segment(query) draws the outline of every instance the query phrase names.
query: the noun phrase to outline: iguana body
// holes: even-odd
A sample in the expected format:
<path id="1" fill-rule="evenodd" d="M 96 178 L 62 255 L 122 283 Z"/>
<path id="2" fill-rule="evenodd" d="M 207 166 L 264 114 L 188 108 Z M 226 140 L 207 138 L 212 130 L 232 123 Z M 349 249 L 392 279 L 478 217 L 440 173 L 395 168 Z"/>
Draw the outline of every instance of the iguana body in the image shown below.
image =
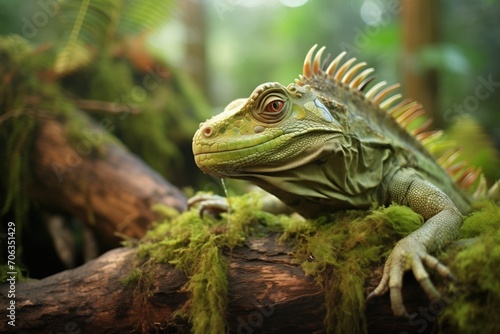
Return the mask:
<path id="1" fill-rule="evenodd" d="M 435 269 L 444 276 L 452 277 L 447 268 L 429 254 L 456 238 L 462 222 L 462 213 L 466 213 L 470 206 L 468 197 L 423 145 L 422 141 L 430 141 L 437 134 L 424 131 L 428 124 L 408 130 L 408 124 L 423 114 L 420 105 L 407 100 L 395 105 L 400 95 L 389 96 L 397 85 L 381 90 L 382 84 L 374 85 L 367 93 L 362 92 L 371 80 L 370 75 L 373 69 L 361 70 L 365 63 L 354 64 L 354 58 L 339 66 L 344 53 L 338 56 L 327 68 L 321 65 L 322 47 L 313 59 L 314 46 L 306 57 L 303 73 L 296 82 L 285 87 L 277 83 L 268 83 L 258 86 L 249 98 L 234 101 L 220 114 L 201 124 L 193 139 L 193 148 L 196 164 L 205 172 L 216 176 L 249 180 L 279 198 L 291 208 L 306 217 L 314 217 L 323 213 L 352 208 L 370 208 L 373 203 L 386 204 L 393 202 L 409 206 L 426 219 L 425 225 L 398 242 L 387 261 L 381 283 L 370 296 L 381 295 L 390 289 L 394 314 L 402 315 L 406 312 L 401 297 L 402 276 L 405 270 L 411 269 L 431 299 L 440 298 L 438 293 L 429 279 L 424 264 Z M 479 173 L 454 164 L 455 158 L 452 152 L 444 156 L 444 164 L 459 173 L 461 183 L 471 184 Z"/>

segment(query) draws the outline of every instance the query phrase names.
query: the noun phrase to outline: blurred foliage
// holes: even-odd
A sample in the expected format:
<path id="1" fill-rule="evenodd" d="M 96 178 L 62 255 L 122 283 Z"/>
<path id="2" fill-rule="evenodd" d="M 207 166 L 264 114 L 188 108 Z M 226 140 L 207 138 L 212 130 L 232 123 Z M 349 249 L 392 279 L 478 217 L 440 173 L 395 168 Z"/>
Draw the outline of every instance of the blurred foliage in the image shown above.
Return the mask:
<path id="1" fill-rule="evenodd" d="M 0 24 L 0 107 L 0 137 L 3 145 L 0 149 L 3 172 L 0 179 L 1 219 L 17 221 L 18 251 L 19 263 L 28 263 L 21 254 L 22 240 L 33 240 L 28 232 L 21 240 L 27 222 L 43 227 L 45 208 L 37 206 L 29 196 L 30 182 L 37 182 L 32 178 L 31 149 L 39 121 L 46 117 L 56 117 L 67 124 L 67 137 L 70 144 L 85 135 L 86 124 L 76 111 L 81 105 L 98 124 L 105 124 L 104 128 L 119 136 L 123 143 L 169 180 L 180 186 L 197 183 L 193 176 L 195 167 L 191 151 L 191 138 L 199 122 L 209 116 L 208 104 L 191 79 L 171 68 L 166 61 L 158 58 L 148 45 L 148 37 L 152 31 L 169 19 L 178 6 L 175 1 L 152 1 L 144 2 L 105 0 L 70 0 L 66 1 L 46 0 L 29 4 L 11 1 L 0 3 L 0 20 L 5 14 L 10 17 Z M 47 259 L 54 266 L 46 266 L 42 272 L 30 272 L 33 278 L 51 274 L 51 267 L 57 267 L 58 260 L 52 257 Z M 98 135 L 95 153 L 108 136 Z M 55 256 L 49 248 L 46 256 Z M 30 247 L 31 253 L 37 247 Z"/>
<path id="2" fill-rule="evenodd" d="M 189 171 L 194 171 L 194 164 L 190 155 L 190 140 L 199 122 L 209 116 L 209 108 L 204 97 L 198 93 L 199 87 L 181 72 L 170 66 L 149 44 L 149 36 L 179 11 L 179 4 L 175 1 L 154 0 L 141 2 L 126 0 L 73 0 L 67 1 L 45 0 L 30 5 L 8 0 L 0 5 L 0 12 L 9 17 L 0 26 L 0 32 L 14 38 L 20 35 L 35 46 L 39 54 L 38 68 L 32 69 L 48 81 L 60 81 L 70 98 L 97 101 L 107 101 L 125 110 L 117 114 L 104 110 L 91 113 L 97 121 L 110 120 L 112 124 L 109 128 L 133 151 L 145 159 L 147 163 L 169 179 L 176 179 L 179 185 L 187 185 L 192 179 L 183 173 L 188 160 Z M 138 115 L 131 114 L 130 109 L 137 111 Z"/>
<path id="3" fill-rule="evenodd" d="M 23 148 L 29 140 L 33 129 L 35 125 L 31 117 L 22 116 L 22 109 L 12 107 L 15 103 L 17 107 L 19 102 L 16 96 L 20 88 L 14 87 L 17 80 L 25 83 L 23 93 L 28 93 L 38 88 L 36 84 L 21 66 L 14 55 L 24 60 L 27 54 L 32 51 L 32 46 L 21 38 L 14 38 L 8 39 L 0 37 L 0 73 L 3 73 L 3 79 L 0 83 L 0 130 L 0 139 L 1 143 L 0 150 L 0 160 L 5 167 L 0 176 L 0 216 L 5 216 L 10 210 L 19 220 L 17 237 L 22 237 L 22 221 L 26 220 L 30 201 L 23 199 L 23 186 L 28 180 L 27 164 L 21 163 L 21 159 L 29 159 L 29 152 Z M 14 123 L 8 120 L 17 116 L 20 120 Z M 18 255 L 22 255 L 22 248 L 19 244 L 17 249 Z M 8 229 L 2 224 L 2 233 Z M 5 250 L 1 249 L 0 254 L 4 255 Z M 30 68 L 29 61 L 26 67 Z"/>

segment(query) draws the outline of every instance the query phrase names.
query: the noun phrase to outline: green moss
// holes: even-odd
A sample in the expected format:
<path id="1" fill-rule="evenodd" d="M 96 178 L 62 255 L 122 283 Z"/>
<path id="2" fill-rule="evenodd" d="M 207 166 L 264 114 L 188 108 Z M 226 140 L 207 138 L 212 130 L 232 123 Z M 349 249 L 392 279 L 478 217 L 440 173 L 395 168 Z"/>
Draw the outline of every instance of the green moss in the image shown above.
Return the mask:
<path id="1" fill-rule="evenodd" d="M 12 276 L 13 275 L 8 273 L 15 273 L 15 281 L 18 282 L 29 281 L 29 279 L 26 275 L 26 273 L 25 269 L 17 265 L 15 265 L 13 270 L 9 265 L 5 264 L 1 264 L 3 265 L 0 265 L 0 281 L 5 284 L 6 283 L 10 284 L 10 282 L 6 280 L 10 278 L 11 278 Z"/>
<path id="2" fill-rule="evenodd" d="M 192 276 L 190 277 L 189 290 L 192 296 L 190 307 L 190 312 L 189 319 L 192 325 L 193 333 L 224 333 L 226 328 L 225 317 L 227 309 L 227 264 L 219 249 L 217 237 L 213 236 L 200 247 L 198 255 L 198 263 L 193 267 Z"/>
<path id="3" fill-rule="evenodd" d="M 499 226 L 500 212 L 500 207 L 489 201 L 484 202 L 476 204 L 476 211 L 470 214 L 465 220 L 460 232 L 459 239 L 467 238 L 472 238 L 498 230 Z"/>
<path id="4" fill-rule="evenodd" d="M 143 269 L 139 268 L 134 268 L 130 274 L 126 277 L 120 280 L 120 282 L 121 284 L 126 286 L 129 285 L 137 285 L 143 276 L 144 272 Z"/>
<path id="5" fill-rule="evenodd" d="M 500 207 L 490 203 L 486 203 L 482 210 L 473 213 L 465 220 L 461 235 L 467 238 L 476 237 L 458 249 L 450 249 L 446 255 L 446 259 L 452 271 L 457 277 L 458 281 L 457 285 L 453 287 L 452 294 L 453 299 L 449 304 L 440 318 L 440 323 L 443 333 L 498 333 L 498 326 L 492 317 L 497 314 L 500 307 Z"/>
<path id="6" fill-rule="evenodd" d="M 220 333 L 225 332 L 226 326 L 225 317 L 227 309 L 227 263 L 223 255 L 223 250 L 230 250 L 236 246 L 241 245 L 247 236 L 257 234 L 276 229 L 280 218 L 255 209 L 260 207 L 261 197 L 255 193 L 251 193 L 240 198 L 230 198 L 232 209 L 230 213 L 223 215 L 222 219 L 217 219 L 207 216 L 201 218 L 196 208 L 178 216 L 158 206 L 154 209 L 158 212 L 165 212 L 168 216 L 147 233 L 138 248 L 139 256 L 155 263 L 170 263 L 187 274 L 189 278 L 187 289 L 191 294 L 191 299 L 185 309 L 179 310 L 179 313 L 185 313 L 192 325 L 193 333 Z M 287 220 L 287 216 L 282 219 Z"/>
<path id="7" fill-rule="evenodd" d="M 365 299 L 363 286 L 371 266 L 385 256 L 399 239 L 421 226 L 422 218 L 407 207 L 393 205 L 387 208 L 381 208 L 371 211 L 347 211 L 313 221 L 306 221 L 296 226 L 289 226 L 285 231 L 282 240 L 292 241 L 295 245 L 294 255 L 301 264 L 306 274 L 316 277 L 317 281 L 325 290 L 326 317 L 325 322 L 328 332 L 345 333 L 346 331 L 361 333 L 366 332 L 366 322 L 364 318 L 364 307 Z"/>

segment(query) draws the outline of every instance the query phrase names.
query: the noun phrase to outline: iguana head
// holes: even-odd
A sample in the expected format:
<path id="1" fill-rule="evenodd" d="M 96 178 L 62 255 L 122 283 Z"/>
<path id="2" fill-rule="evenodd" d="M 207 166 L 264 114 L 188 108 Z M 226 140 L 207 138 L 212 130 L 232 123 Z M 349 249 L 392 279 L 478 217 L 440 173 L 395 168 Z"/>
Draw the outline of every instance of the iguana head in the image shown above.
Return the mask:
<path id="1" fill-rule="evenodd" d="M 277 171 L 292 168 L 306 163 L 317 157 L 321 152 L 318 148 L 319 144 L 327 139 L 342 136 L 345 110 L 343 106 L 331 100 L 324 99 L 308 86 L 300 86 L 292 83 L 286 87 L 278 83 L 266 83 L 257 87 L 248 99 L 239 99 L 230 103 L 223 112 L 201 124 L 193 139 L 193 150 L 196 163 L 200 169 L 209 174 L 220 177 L 235 177 L 257 173 Z M 307 140 L 302 139 L 307 135 Z"/>

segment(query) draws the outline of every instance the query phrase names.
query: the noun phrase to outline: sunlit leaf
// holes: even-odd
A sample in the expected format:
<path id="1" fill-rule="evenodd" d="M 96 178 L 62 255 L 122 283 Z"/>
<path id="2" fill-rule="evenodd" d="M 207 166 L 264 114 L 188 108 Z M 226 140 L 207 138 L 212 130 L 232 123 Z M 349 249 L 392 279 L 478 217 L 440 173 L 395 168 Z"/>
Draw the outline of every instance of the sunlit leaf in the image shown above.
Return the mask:
<path id="1" fill-rule="evenodd" d="M 177 2 L 170 0 L 156 0 L 144 1 L 124 0 L 122 15 L 118 28 L 119 33 L 127 35 L 135 34 L 154 29 L 159 27 L 166 22 L 168 18 L 177 11 Z"/>
<path id="2" fill-rule="evenodd" d="M 111 45 L 117 34 L 124 35 L 130 35 L 144 32 L 158 27 L 163 24 L 174 11 L 176 7 L 173 1 L 158 0 L 146 1 L 118 0 L 68 0 L 61 3 L 60 10 L 60 15 L 62 19 L 61 25 L 63 48 L 58 52 L 54 66 L 54 71 L 61 76 L 88 65 L 92 60 L 96 50 L 104 50 Z"/>
<path id="3" fill-rule="evenodd" d="M 86 45 L 77 40 L 76 41 L 69 43 L 62 51 L 58 53 L 54 66 L 55 73 L 60 74 L 64 74 L 72 72 L 88 64 L 92 59 L 94 53 L 93 50 Z"/>
<path id="4" fill-rule="evenodd" d="M 92 59 L 95 50 L 103 46 L 106 41 L 113 37 L 115 27 L 116 27 L 122 2 L 119 0 L 70 0 L 62 3 L 60 9 L 61 15 L 64 19 L 62 23 L 64 33 L 62 38 L 65 42 L 63 48 L 58 52 L 54 66 L 54 70 L 58 75 L 63 75 L 76 70 L 87 65 Z"/>

